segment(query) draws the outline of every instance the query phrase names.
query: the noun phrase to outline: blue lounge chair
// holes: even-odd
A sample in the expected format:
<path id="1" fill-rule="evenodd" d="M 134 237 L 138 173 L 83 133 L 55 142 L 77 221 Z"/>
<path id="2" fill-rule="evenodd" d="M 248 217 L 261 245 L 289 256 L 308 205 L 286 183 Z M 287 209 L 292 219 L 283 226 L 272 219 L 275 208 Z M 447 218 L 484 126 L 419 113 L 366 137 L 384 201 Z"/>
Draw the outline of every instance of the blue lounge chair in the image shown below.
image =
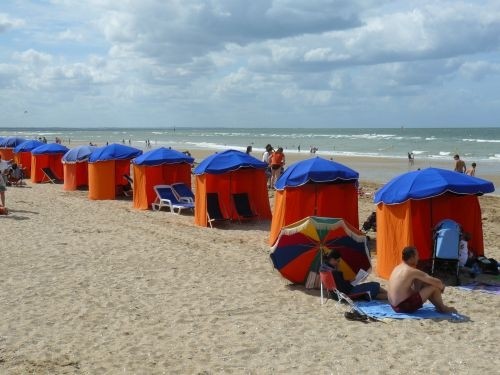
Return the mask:
<path id="1" fill-rule="evenodd" d="M 174 191 L 170 185 L 155 185 L 154 189 L 157 195 L 155 202 L 152 203 L 152 210 L 160 210 L 164 207 L 170 208 L 170 212 L 180 214 L 182 210 L 187 209 L 194 210 L 194 203 L 180 200 L 176 195 Z"/>
<path id="2" fill-rule="evenodd" d="M 458 286 L 460 284 L 459 277 L 459 249 L 461 230 L 460 225 L 454 221 L 449 219 L 445 219 L 436 225 L 434 232 L 434 249 L 433 253 L 431 274 L 434 274 L 435 268 L 435 263 L 438 261 L 444 261 L 450 264 L 456 265 L 456 281 Z"/>
<path id="3" fill-rule="evenodd" d="M 171 185 L 176 194 L 180 199 L 182 201 L 190 202 L 194 202 L 195 197 L 192 190 L 185 184 L 181 182 L 179 182 Z"/>
<path id="4" fill-rule="evenodd" d="M 250 202 L 249 197 L 247 193 L 233 193 L 232 196 L 235 209 L 238 216 L 238 220 L 241 222 L 241 220 L 249 220 L 258 217 L 258 215 L 255 210 L 252 209 Z"/>

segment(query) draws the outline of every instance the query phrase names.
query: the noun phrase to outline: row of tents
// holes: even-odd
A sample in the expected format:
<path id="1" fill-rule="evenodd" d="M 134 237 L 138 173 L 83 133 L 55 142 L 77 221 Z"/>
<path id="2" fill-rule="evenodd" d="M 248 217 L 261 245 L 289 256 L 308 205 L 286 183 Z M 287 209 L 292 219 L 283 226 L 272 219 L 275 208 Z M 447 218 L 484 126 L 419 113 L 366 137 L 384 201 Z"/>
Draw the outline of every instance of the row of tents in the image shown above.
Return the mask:
<path id="1" fill-rule="evenodd" d="M 271 214 L 267 187 L 266 164 L 248 154 L 233 149 L 207 156 L 194 170 L 196 187 L 194 220 L 196 225 L 207 226 L 207 193 L 217 192 L 222 205 L 231 208 L 231 194 L 247 193 L 260 218 L 272 219 L 269 240 L 270 245 L 275 243 L 283 227 L 309 216 L 332 217 L 342 218 L 355 228 L 359 228 L 358 207 L 358 172 L 334 161 L 316 157 L 304 160 L 289 166 L 276 183 L 274 208 Z M 484 254 L 481 212 L 478 196 L 495 191 L 493 184 L 486 180 L 434 167 L 405 173 L 390 181 L 375 194 L 377 225 L 377 270 L 380 277 L 388 278 L 392 270 L 400 261 L 401 248 L 414 244 L 419 250 L 422 261 L 432 257 L 432 228 L 443 219 L 453 219 L 462 225 L 463 230 L 471 234 L 470 248 L 479 256 Z M 149 209 L 156 197 L 154 185 L 182 182 L 191 188 L 191 173 L 194 159 L 176 150 L 160 148 L 144 153 L 139 149 L 119 144 L 113 144 L 102 147 L 79 146 L 70 150 L 59 144 L 35 144 L 39 141 L 24 141 L 14 146 L 3 139 L 0 143 L 0 155 L 7 160 L 14 158 L 17 162 L 26 166 L 30 165 L 32 182 L 41 182 L 38 172 L 41 166 L 49 166 L 64 183 L 64 190 L 73 190 L 82 185 L 88 185 L 90 199 L 114 199 L 123 181 L 123 175 L 130 173 L 130 162 L 133 170 L 133 204 L 135 209 Z M 31 162 L 27 162 L 28 158 L 24 153 L 30 153 Z M 230 212 L 234 219 L 237 213 Z"/>

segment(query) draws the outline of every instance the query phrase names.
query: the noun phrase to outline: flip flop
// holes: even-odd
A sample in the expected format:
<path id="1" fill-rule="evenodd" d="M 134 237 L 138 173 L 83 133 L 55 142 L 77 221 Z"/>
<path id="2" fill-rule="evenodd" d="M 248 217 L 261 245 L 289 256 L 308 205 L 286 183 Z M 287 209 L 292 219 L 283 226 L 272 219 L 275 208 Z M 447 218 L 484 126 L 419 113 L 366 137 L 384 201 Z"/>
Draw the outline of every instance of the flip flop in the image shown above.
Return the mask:
<path id="1" fill-rule="evenodd" d="M 367 321 L 369 316 L 361 314 L 359 312 L 355 311 L 344 312 L 344 316 L 347 320 L 356 321 Z"/>

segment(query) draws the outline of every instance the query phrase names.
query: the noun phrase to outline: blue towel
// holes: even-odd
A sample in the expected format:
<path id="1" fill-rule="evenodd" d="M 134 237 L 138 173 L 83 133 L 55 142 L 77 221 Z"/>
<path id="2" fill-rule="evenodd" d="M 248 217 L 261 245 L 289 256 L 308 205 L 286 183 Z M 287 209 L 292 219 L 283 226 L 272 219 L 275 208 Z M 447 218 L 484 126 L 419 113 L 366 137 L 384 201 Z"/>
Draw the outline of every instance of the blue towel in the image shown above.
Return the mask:
<path id="1" fill-rule="evenodd" d="M 459 314 L 447 313 L 441 313 L 435 310 L 435 307 L 429 303 L 425 303 L 422 308 L 411 314 L 395 312 L 387 302 L 381 301 L 371 301 L 369 302 L 356 302 L 356 306 L 369 316 L 381 319 L 385 318 L 396 319 L 436 319 L 459 320 L 465 319 L 465 317 Z"/>

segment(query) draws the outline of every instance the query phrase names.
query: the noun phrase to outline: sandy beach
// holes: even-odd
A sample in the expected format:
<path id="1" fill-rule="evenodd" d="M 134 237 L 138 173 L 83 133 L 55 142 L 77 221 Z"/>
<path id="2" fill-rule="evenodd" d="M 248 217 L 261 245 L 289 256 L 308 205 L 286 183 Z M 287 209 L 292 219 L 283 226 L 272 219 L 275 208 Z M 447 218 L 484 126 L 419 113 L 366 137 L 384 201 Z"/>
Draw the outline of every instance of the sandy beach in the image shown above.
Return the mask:
<path id="1" fill-rule="evenodd" d="M 497 348 L 500 332 L 498 323 L 500 303 L 499 296 L 447 287 L 444 299 L 468 319 L 461 322 L 442 320 L 390 320 L 366 324 L 346 320 L 343 314 L 348 308 L 333 301 L 320 305 L 319 291 L 291 285 L 272 268 L 267 244 L 270 222 L 236 223 L 217 229 L 194 227 L 192 215 L 133 210 L 131 200 L 89 201 L 86 191 L 64 192 L 61 185 L 33 184 L 29 180 L 26 187 L 10 187 L 5 196 L 10 215 L 0 217 L 1 252 L 0 273 L 0 374 L 299 374 L 313 373 L 328 374 L 493 374 L 500 368 Z M 484 196 L 479 199 L 482 207 L 485 250 L 486 256 L 500 259 L 500 197 Z M 359 200 L 359 216 L 361 223 L 375 207 L 370 196 Z M 355 169 L 374 160 L 337 160 Z M 405 171 L 408 166 L 385 160 L 383 167 Z M 361 183 L 367 192 L 373 192 L 380 183 L 365 181 L 361 175 Z M 479 280 L 499 281 L 498 277 L 479 275 Z M 197 160 L 209 152 L 201 151 L 194 154 Z M 386 285 L 386 281 L 371 275 L 371 279 Z"/>

